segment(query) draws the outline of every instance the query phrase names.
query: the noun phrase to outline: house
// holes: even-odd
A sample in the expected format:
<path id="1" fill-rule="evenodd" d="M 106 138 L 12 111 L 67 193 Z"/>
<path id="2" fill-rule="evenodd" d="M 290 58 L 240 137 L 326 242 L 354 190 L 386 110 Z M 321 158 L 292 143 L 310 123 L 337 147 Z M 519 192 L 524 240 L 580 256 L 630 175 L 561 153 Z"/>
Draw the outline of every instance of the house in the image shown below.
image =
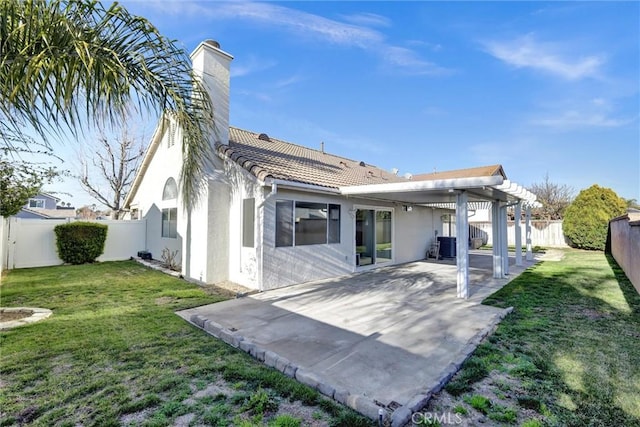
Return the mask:
<path id="1" fill-rule="evenodd" d="M 179 183 L 182 160 L 180 129 L 166 116 L 158 126 L 124 203 L 131 219 L 146 219 L 147 229 L 146 249 L 157 259 L 163 251 L 178 251 L 183 275 L 189 279 L 209 283 L 229 280 L 253 289 L 264 290 L 422 259 L 433 241 L 442 234 L 444 215 L 456 215 L 460 234 L 458 238 L 458 295 L 467 298 L 468 270 L 468 232 L 464 234 L 468 211 L 476 204 L 493 206 L 497 232 L 503 229 L 497 222 L 502 217 L 506 229 L 506 205 L 528 206 L 535 202 L 535 196 L 508 180 L 502 167 L 476 169 L 471 172 L 432 177 L 402 177 L 369 164 L 363 159 L 348 159 L 315 149 L 287 142 L 262 132 L 254 132 L 229 126 L 229 95 L 231 55 L 222 50 L 216 41 L 204 41 L 192 53 L 194 72 L 202 77 L 214 103 L 217 132 L 209 143 L 215 154 L 215 164 L 207 170 L 202 184 L 203 192 L 199 204 L 188 211 L 184 209 Z M 494 275 L 499 278 L 508 273 L 505 244 L 494 249 Z"/>
<path id="2" fill-rule="evenodd" d="M 70 206 L 58 205 L 60 199 L 52 195 L 45 193 L 40 193 L 28 199 L 27 203 L 25 205 L 14 217 L 25 219 L 54 219 L 75 218 L 76 214 L 75 208 Z"/>

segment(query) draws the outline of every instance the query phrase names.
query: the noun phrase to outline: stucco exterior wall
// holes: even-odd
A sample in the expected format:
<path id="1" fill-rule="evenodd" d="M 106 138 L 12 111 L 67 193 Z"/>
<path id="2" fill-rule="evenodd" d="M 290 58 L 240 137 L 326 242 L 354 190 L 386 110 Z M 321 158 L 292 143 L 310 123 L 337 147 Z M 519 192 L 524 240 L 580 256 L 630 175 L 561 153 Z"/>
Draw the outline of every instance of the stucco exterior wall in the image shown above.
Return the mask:
<path id="1" fill-rule="evenodd" d="M 402 206 L 363 199 L 357 199 L 314 193 L 278 189 L 277 194 L 267 194 L 261 212 L 263 229 L 261 246 L 262 290 L 266 290 L 310 281 L 336 277 L 366 269 L 424 259 L 428 248 L 437 230 L 441 236 L 442 227 L 440 210 L 416 206 L 409 212 L 403 211 Z M 340 243 L 282 247 L 275 247 L 275 202 L 282 199 L 300 201 L 339 204 L 341 209 Z M 356 209 L 374 209 L 376 208 L 389 209 L 393 211 L 392 230 L 392 262 L 375 266 L 357 267 L 355 253 L 355 213 Z"/>
<path id="2" fill-rule="evenodd" d="M 610 223 L 611 241 L 611 252 L 613 257 L 623 270 L 638 292 L 640 293 L 640 213 L 637 218 L 631 218 L 627 215 L 613 219 Z"/>
<path id="3" fill-rule="evenodd" d="M 138 218 L 146 219 L 146 237 L 144 245 L 137 249 L 150 251 L 154 259 L 161 259 L 162 250 L 179 251 L 178 258 L 183 256 L 183 242 L 186 229 L 185 224 L 184 211 L 180 206 L 180 195 L 177 200 L 166 201 L 162 200 L 164 186 L 169 178 L 174 178 L 179 188 L 180 186 L 179 179 L 182 161 L 181 150 L 177 133 L 171 137 L 173 130 L 168 126 L 160 140 L 159 145 L 134 197 L 131 204 L 131 209 L 139 209 Z M 162 208 L 178 207 L 178 238 L 162 238 Z M 178 128 L 174 132 L 179 133 Z"/>
<path id="4" fill-rule="evenodd" d="M 226 175 L 231 188 L 228 201 L 228 258 L 229 280 L 252 289 L 259 289 L 260 273 L 260 266 L 258 256 L 261 250 L 260 232 L 261 228 L 261 206 L 264 201 L 264 190 L 255 178 L 246 171 L 233 162 L 228 161 L 225 166 Z M 254 236 L 253 247 L 243 247 L 243 199 L 254 198 L 254 209 L 253 213 L 254 223 L 253 232 Z"/>
<path id="5" fill-rule="evenodd" d="M 278 189 L 277 194 L 269 194 L 264 203 L 263 213 L 262 256 L 262 290 L 266 290 L 300 283 L 343 275 L 355 271 L 353 222 L 349 212 L 352 207 L 352 203 L 338 197 Z M 275 227 L 275 211 L 276 201 L 281 199 L 310 202 L 331 203 L 341 204 L 341 220 L 340 243 L 285 247 L 275 247 L 276 232 Z"/>
<path id="6" fill-rule="evenodd" d="M 445 211 L 438 209 L 427 208 L 419 206 L 414 206 L 412 210 L 407 212 L 401 208 L 396 210 L 395 229 L 396 235 L 395 242 L 396 263 L 403 263 L 425 258 L 427 250 L 435 239 L 435 230 L 438 236 L 442 236 L 442 222 L 441 217 Z"/>

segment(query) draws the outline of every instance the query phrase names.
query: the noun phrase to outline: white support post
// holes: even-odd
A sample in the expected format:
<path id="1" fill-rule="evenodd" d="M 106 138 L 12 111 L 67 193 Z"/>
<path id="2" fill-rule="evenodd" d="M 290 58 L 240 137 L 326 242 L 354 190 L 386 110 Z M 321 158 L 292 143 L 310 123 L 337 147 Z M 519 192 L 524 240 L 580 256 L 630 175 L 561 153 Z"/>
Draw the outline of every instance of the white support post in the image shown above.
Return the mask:
<path id="1" fill-rule="evenodd" d="M 509 256 L 508 252 L 507 215 L 507 205 L 500 206 L 500 246 L 502 266 L 502 279 L 509 274 Z"/>
<path id="2" fill-rule="evenodd" d="M 522 257 L 522 244 L 521 221 L 521 201 L 519 200 L 515 207 L 515 266 L 523 266 Z"/>
<path id="3" fill-rule="evenodd" d="M 525 222 L 526 244 L 526 261 L 533 261 L 532 249 L 531 232 L 531 207 L 527 203 L 525 213 Z"/>
<path id="4" fill-rule="evenodd" d="M 493 278 L 503 278 L 502 269 L 502 264 L 500 247 L 501 237 L 500 233 L 501 229 L 500 224 L 500 202 L 496 200 L 492 202 L 492 243 L 493 265 Z"/>
<path id="5" fill-rule="evenodd" d="M 469 244 L 468 205 L 467 207 L 468 195 L 466 191 L 462 191 L 456 195 L 456 257 L 457 279 L 457 297 L 466 299 L 470 296 L 468 287 L 469 277 L 468 269 L 469 263 Z"/>

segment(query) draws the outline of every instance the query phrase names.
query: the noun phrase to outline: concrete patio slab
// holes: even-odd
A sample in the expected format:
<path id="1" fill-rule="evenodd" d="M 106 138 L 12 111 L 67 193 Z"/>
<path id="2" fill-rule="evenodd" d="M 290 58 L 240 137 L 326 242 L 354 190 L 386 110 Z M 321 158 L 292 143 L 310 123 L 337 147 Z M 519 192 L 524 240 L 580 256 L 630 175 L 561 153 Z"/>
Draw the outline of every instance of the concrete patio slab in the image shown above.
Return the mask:
<path id="1" fill-rule="evenodd" d="M 483 299 L 503 286 L 533 263 L 527 263 L 522 267 L 511 266 L 509 279 L 492 279 L 492 255 L 478 250 L 470 255 L 470 298 L 466 300 L 456 298 L 456 268 L 452 261 L 422 261 L 381 268 L 345 277 L 297 285 L 179 312 L 180 316 L 228 343 L 249 352 L 255 357 L 331 397 L 374 419 L 381 413 L 391 418 L 393 425 L 403 425 L 411 414 L 425 404 L 431 394 L 439 391 L 481 341 L 509 311 L 479 304 Z"/>

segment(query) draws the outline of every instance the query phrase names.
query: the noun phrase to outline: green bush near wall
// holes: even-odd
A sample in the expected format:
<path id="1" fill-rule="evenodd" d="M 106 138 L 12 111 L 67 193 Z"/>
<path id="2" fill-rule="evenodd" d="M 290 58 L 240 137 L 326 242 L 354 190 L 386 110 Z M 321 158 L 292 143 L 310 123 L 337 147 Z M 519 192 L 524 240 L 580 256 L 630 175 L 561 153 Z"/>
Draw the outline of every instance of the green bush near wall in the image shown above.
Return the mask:
<path id="1" fill-rule="evenodd" d="M 565 211 L 563 222 L 563 231 L 573 247 L 591 250 L 604 250 L 606 242 L 609 221 L 613 218 L 622 215 L 626 212 L 626 202 L 610 189 L 594 185 L 586 189 L 582 190 Z"/>
<path id="2" fill-rule="evenodd" d="M 107 225 L 88 222 L 74 222 L 58 225 L 54 229 L 56 236 L 56 244 L 59 257 L 66 263 L 73 264 L 81 264 L 94 262 L 104 251 L 107 233 Z"/>

